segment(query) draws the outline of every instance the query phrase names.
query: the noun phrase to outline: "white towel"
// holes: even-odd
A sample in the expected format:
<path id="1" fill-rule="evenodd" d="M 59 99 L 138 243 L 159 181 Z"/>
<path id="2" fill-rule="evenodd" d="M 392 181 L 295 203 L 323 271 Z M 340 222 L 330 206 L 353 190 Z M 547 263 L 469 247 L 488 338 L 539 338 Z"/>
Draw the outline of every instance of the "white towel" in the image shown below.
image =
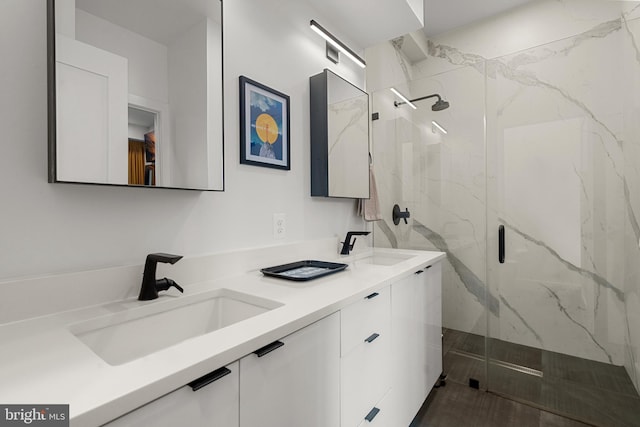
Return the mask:
<path id="1" fill-rule="evenodd" d="M 362 216 L 365 221 L 377 221 L 382 219 L 382 215 L 380 211 L 377 189 L 375 178 L 372 164 L 369 169 L 370 177 L 370 199 L 359 199 L 358 208 L 358 214 Z"/>

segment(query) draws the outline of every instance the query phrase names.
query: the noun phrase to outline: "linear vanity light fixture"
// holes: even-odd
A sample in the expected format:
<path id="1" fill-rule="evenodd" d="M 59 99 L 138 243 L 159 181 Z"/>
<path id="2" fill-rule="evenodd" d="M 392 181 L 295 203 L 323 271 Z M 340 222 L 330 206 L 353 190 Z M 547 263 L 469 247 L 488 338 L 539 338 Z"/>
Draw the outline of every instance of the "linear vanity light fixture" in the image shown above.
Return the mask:
<path id="1" fill-rule="evenodd" d="M 310 28 L 313 30 L 326 40 L 327 44 L 327 58 L 333 62 L 338 64 L 338 53 L 335 49 L 340 51 L 362 68 L 366 68 L 366 62 L 352 50 L 319 24 L 314 20 L 310 20 Z"/>
<path id="2" fill-rule="evenodd" d="M 444 134 L 446 135 L 448 133 L 445 128 L 444 128 L 439 124 L 435 121 L 432 121 L 432 126 L 436 128 Z"/>
<path id="3" fill-rule="evenodd" d="M 389 89 L 404 102 L 402 103 L 408 104 L 411 108 L 416 109 L 418 108 L 406 97 L 394 88 L 393 87 Z M 394 101 L 394 104 L 397 108 L 400 104 L 397 101 Z"/>

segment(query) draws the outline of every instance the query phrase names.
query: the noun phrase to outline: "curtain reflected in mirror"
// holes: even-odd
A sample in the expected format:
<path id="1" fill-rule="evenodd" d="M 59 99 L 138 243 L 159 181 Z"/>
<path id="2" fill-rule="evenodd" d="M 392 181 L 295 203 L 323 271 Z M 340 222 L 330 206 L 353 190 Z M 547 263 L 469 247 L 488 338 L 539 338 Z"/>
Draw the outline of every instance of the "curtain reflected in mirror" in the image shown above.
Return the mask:
<path id="1" fill-rule="evenodd" d="M 156 186 L 156 180 L 155 153 L 156 147 L 155 132 L 151 131 L 144 134 L 144 140 L 140 140 L 133 138 L 129 138 L 128 145 L 128 185 L 137 185 Z"/>
<path id="2" fill-rule="evenodd" d="M 144 185 L 145 181 L 145 156 L 144 141 L 129 139 L 129 146 L 128 157 L 129 161 L 128 172 L 128 185 Z"/>

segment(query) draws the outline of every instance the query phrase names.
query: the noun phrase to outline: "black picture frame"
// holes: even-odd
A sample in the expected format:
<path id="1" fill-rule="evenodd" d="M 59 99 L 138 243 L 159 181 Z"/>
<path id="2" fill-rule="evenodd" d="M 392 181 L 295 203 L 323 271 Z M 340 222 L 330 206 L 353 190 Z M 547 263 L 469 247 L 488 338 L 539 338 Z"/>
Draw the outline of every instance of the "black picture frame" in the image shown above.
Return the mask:
<path id="1" fill-rule="evenodd" d="M 239 76 L 240 116 L 240 163 L 257 166 L 286 170 L 290 170 L 290 96 L 243 76 Z"/>

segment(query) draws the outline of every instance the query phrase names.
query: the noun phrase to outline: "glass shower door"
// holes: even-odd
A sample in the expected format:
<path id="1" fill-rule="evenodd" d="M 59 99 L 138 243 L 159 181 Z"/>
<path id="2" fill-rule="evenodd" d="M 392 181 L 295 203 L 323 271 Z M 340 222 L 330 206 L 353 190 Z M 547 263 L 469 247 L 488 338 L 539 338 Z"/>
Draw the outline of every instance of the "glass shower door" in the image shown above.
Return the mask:
<path id="1" fill-rule="evenodd" d="M 485 345 L 486 323 L 485 233 L 486 229 L 484 119 L 484 95 L 485 91 L 484 62 L 468 66 L 460 67 L 435 75 L 416 79 L 395 87 L 399 92 L 412 99 L 438 94 L 451 105 L 445 110 L 432 109 L 436 97 L 415 102 L 416 111 L 405 105 L 395 106 L 393 101 L 400 101 L 389 88 L 374 92 L 372 96 L 372 113 L 378 113 L 378 119 L 372 122 L 373 146 L 373 162 L 383 219 L 374 223 L 374 246 L 439 251 L 446 252 L 447 258 L 443 262 L 442 308 L 444 329 L 443 354 L 444 371 L 448 374 L 448 381 L 466 385 L 470 378 L 478 381 L 480 389 L 486 386 Z M 406 224 L 402 221 L 396 225 L 392 220 L 392 208 L 396 203 L 403 212 L 407 208 L 411 215 Z M 497 310 L 497 301 L 491 301 L 488 306 L 490 311 Z"/>
<path id="2" fill-rule="evenodd" d="M 620 52 L 623 33 L 614 31 L 588 43 L 578 36 L 487 62 L 487 247 L 488 297 L 497 300 L 499 310 L 488 315 L 488 389 L 557 413 L 598 425 L 638 425 L 640 407 L 635 390 L 624 368 L 626 321 L 624 286 L 624 227 L 626 214 L 622 151 L 623 131 L 623 69 Z M 504 229 L 504 245 L 499 236 L 499 227 Z M 503 264 L 498 256 L 503 250 L 505 255 Z"/>

